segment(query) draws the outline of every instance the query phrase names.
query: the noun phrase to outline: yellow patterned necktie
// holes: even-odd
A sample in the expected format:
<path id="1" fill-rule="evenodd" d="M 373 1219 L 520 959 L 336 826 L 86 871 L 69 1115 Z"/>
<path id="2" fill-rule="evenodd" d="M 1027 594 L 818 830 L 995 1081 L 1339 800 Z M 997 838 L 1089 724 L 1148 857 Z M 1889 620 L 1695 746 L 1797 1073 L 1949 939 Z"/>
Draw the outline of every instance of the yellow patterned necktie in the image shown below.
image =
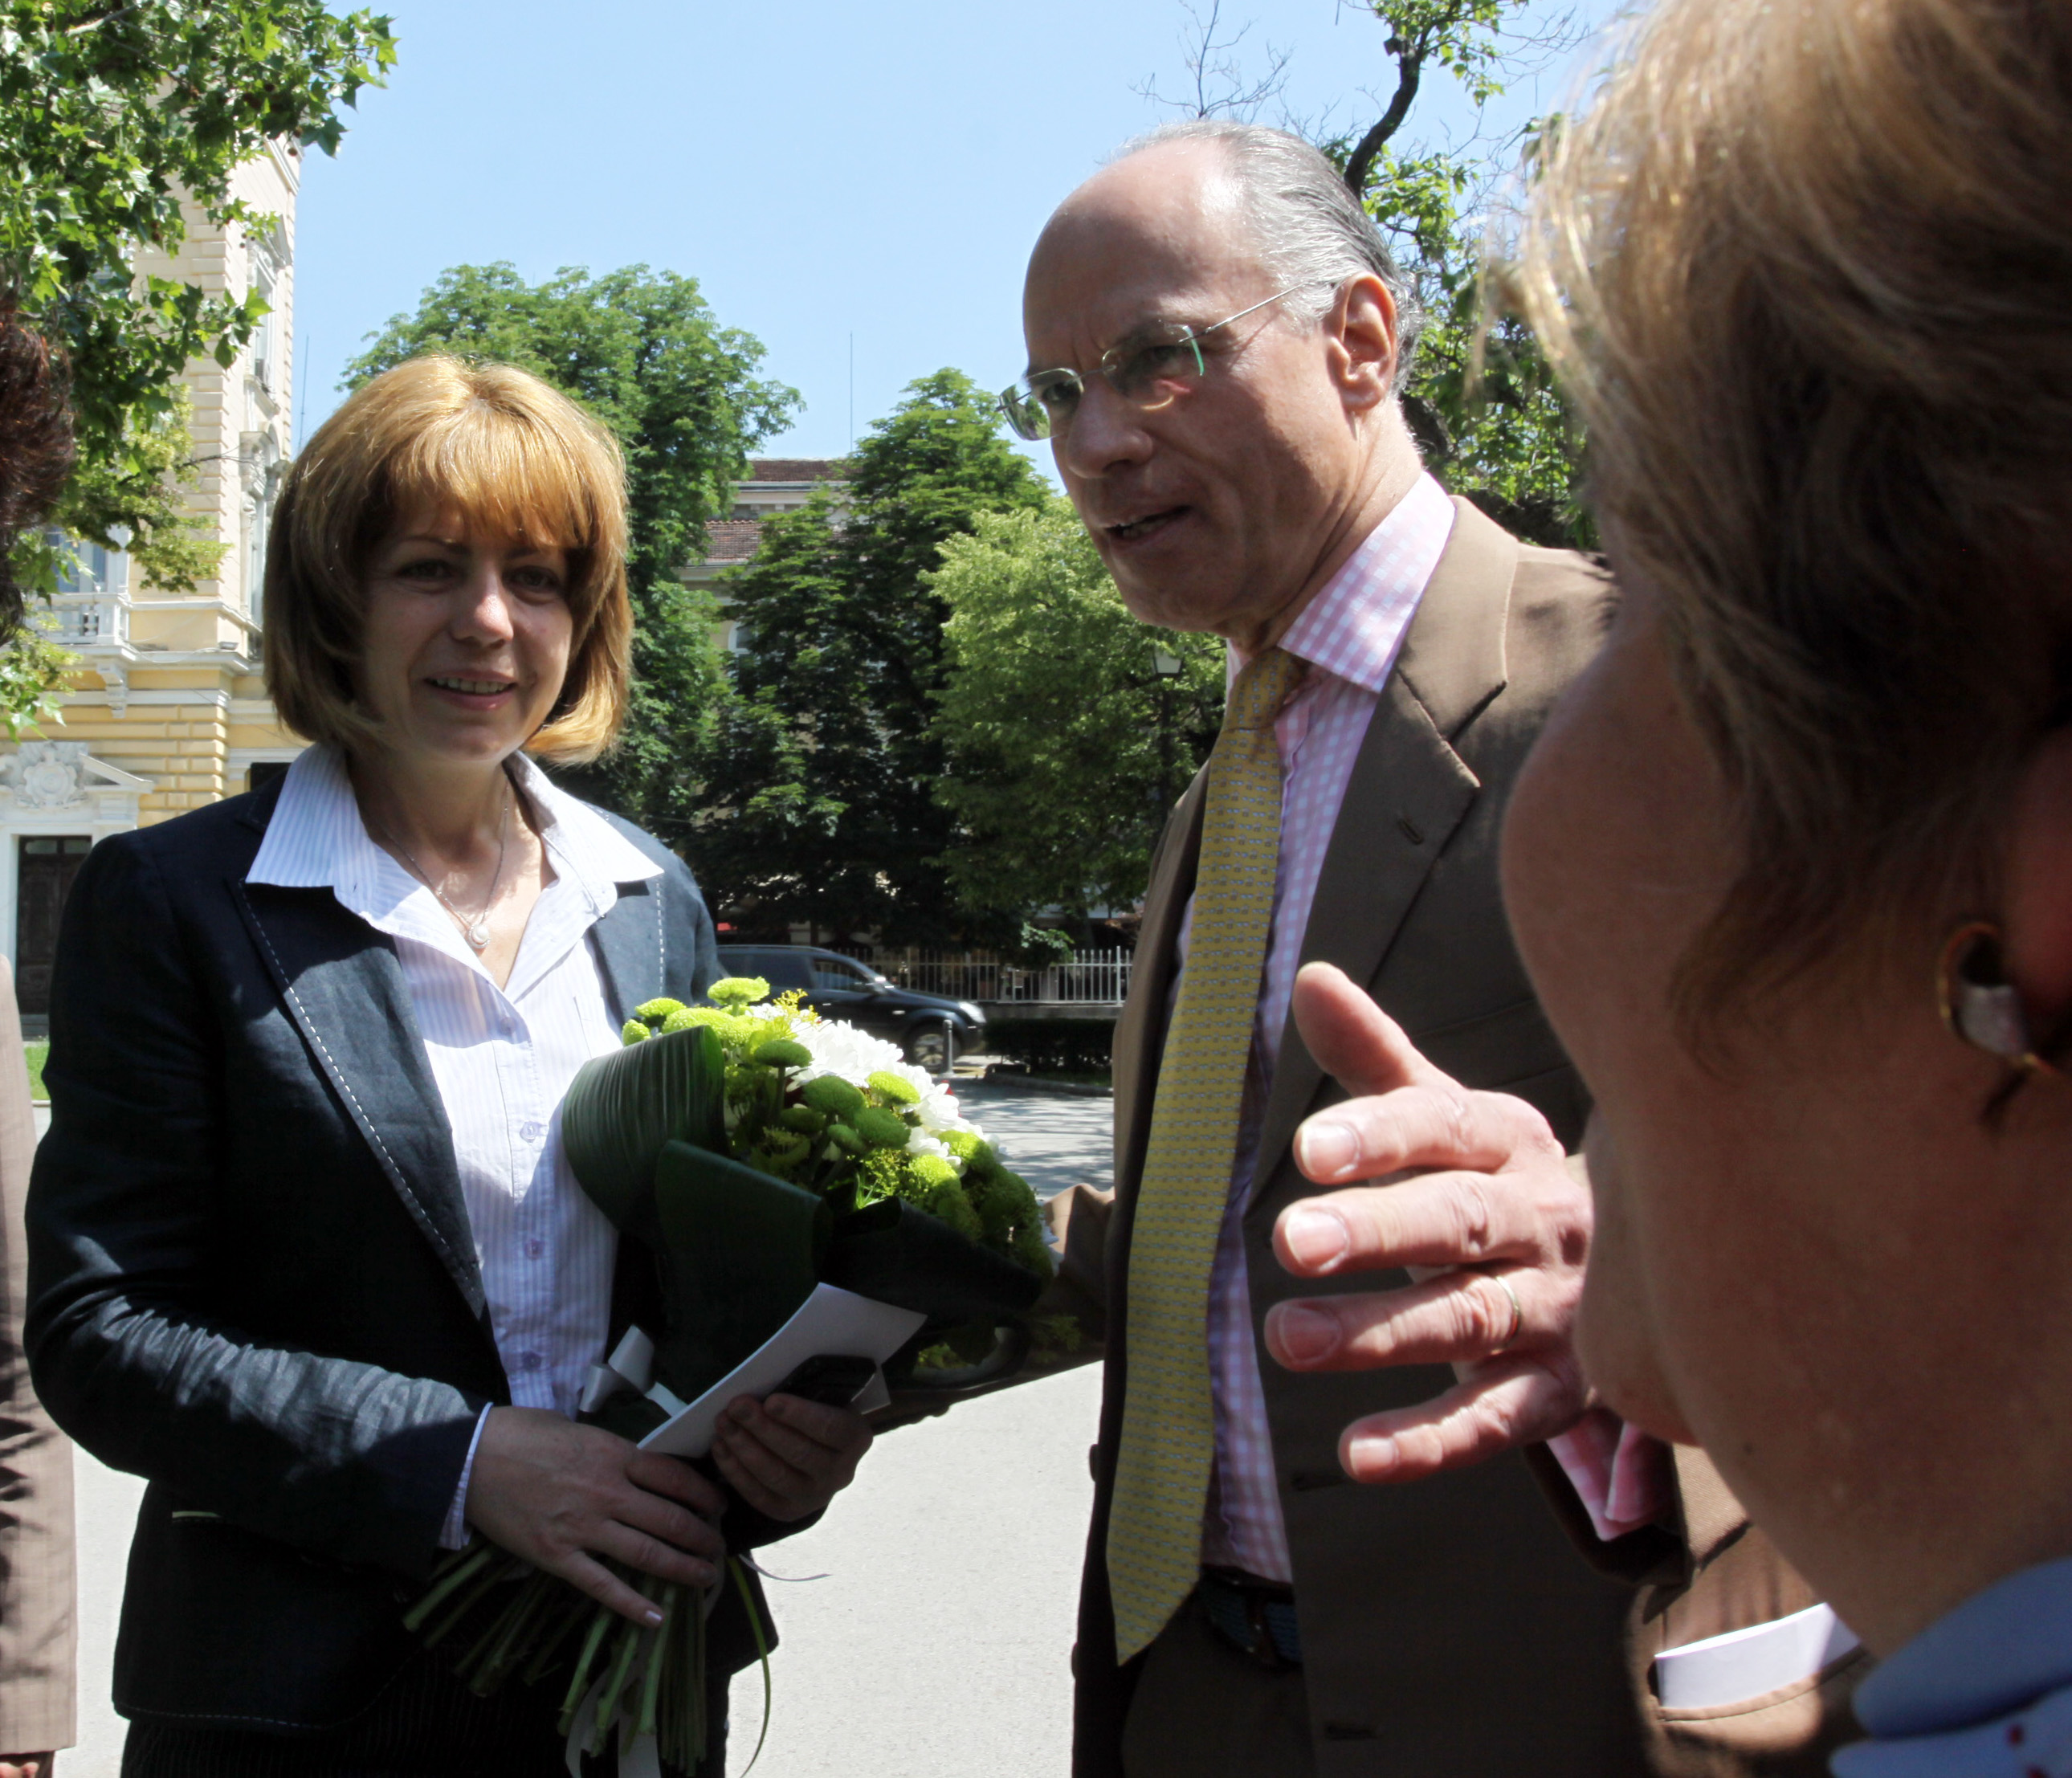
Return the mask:
<path id="1" fill-rule="evenodd" d="M 1145 1167 L 1136 1204 L 1128 1263 L 1126 1394 L 1106 1549 L 1119 1660 L 1126 1661 L 1153 1640 L 1195 1584 L 1214 1435 L 1207 1326 L 1211 1274 L 1227 1201 L 1275 892 L 1283 778 L 1273 721 L 1304 669 L 1295 656 L 1270 648 L 1246 666 L 1231 688 L 1223 729 L 1209 760 L 1201 848 L 1188 954 L 1161 1063 Z"/>

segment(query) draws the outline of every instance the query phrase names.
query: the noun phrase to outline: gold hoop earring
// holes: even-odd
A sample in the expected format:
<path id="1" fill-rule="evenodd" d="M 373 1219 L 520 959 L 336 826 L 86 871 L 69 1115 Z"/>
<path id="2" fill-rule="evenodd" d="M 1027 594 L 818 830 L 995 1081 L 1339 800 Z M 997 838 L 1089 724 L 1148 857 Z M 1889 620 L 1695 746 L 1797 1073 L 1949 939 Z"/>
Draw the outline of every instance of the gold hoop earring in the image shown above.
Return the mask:
<path id="1" fill-rule="evenodd" d="M 1990 922 L 1973 922 L 1959 927 L 1944 945 L 1937 970 L 1938 1008 L 1947 1026 L 1960 1041 L 1996 1057 L 2024 1075 L 2059 1073 L 2058 1068 L 2037 1052 L 2018 989 L 2004 979 L 2000 929 Z"/>

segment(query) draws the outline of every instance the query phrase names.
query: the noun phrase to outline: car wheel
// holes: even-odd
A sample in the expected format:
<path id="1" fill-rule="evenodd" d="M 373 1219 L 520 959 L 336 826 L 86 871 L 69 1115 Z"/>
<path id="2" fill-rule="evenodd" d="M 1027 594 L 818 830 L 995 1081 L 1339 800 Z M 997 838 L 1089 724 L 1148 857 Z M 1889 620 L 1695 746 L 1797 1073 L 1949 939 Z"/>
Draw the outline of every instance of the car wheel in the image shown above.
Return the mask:
<path id="1" fill-rule="evenodd" d="M 928 1024 L 911 1030 L 905 1041 L 905 1053 L 908 1062 L 932 1074 L 947 1074 L 951 1070 L 956 1050 L 952 1033 L 948 1024 Z"/>

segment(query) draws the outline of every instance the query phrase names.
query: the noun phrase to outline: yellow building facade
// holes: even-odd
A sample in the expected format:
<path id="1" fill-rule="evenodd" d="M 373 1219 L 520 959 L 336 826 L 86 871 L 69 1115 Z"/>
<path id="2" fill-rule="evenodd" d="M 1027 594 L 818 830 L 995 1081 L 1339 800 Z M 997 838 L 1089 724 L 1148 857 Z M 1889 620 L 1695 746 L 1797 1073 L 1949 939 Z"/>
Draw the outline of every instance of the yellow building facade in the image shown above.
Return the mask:
<path id="1" fill-rule="evenodd" d="M 78 574 L 54 602 L 58 640 L 76 656 L 56 721 L 0 750 L 0 944 L 14 965 L 25 1016 L 43 1013 L 57 913 L 80 861 L 94 840 L 241 792 L 294 758 L 305 743 L 281 729 L 261 678 L 261 584 L 267 525 L 292 444 L 294 236 L 300 154 L 282 144 L 238 170 L 232 188 L 256 212 L 277 220 L 266 231 L 216 228 L 191 210 L 188 237 L 178 257 L 146 255 L 139 269 L 240 298 L 256 285 L 273 306 L 257 335 L 227 369 L 210 359 L 194 360 L 186 374 L 197 476 L 190 499 L 225 548 L 217 577 L 177 597 L 134 581 L 127 556 L 83 548 Z"/>

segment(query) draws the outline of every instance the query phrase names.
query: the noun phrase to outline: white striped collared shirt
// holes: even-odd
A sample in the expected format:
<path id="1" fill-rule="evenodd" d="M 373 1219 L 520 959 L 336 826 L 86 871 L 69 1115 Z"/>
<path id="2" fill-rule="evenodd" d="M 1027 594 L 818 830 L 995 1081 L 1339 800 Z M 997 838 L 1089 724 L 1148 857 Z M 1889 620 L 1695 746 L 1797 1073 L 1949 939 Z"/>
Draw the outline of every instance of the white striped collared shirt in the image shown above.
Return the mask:
<path id="1" fill-rule="evenodd" d="M 1278 645 L 1309 666 L 1275 724 L 1285 781 L 1273 911 L 1228 1195 L 1211 1277 L 1207 1329 L 1215 1425 L 1215 1460 L 1202 1534 L 1202 1561 L 1285 1583 L 1293 1578 L 1256 1345 L 1242 1224 L 1260 1130 L 1315 892 L 1346 786 L 1374 711 L 1432 574 L 1450 537 L 1455 509 L 1436 482 L 1425 474 L 1388 515 L 1293 622 Z M 1191 926 L 1191 901 L 1178 946 L 1183 971 Z M 1231 677 L 1244 663 L 1232 650 Z"/>
<path id="2" fill-rule="evenodd" d="M 586 807 L 556 788 L 530 761 L 516 755 L 510 768 L 537 822 L 552 875 L 530 914 L 508 983 L 500 988 L 432 893 L 368 836 L 341 755 L 323 747 L 309 749 L 291 766 L 248 881 L 331 890 L 342 906 L 393 940 L 434 1082 L 452 1131 L 457 1167 L 495 1337 L 515 1405 L 574 1415 L 590 1366 L 598 1361 L 607 1332 L 617 1233 L 577 1184 L 561 1146 L 559 1103 L 583 1064 L 621 1043 L 587 937 L 618 899 L 618 885 L 660 877 L 662 868 Z M 458 1544 L 468 1472 L 464 1470 L 444 1541 Z"/>

